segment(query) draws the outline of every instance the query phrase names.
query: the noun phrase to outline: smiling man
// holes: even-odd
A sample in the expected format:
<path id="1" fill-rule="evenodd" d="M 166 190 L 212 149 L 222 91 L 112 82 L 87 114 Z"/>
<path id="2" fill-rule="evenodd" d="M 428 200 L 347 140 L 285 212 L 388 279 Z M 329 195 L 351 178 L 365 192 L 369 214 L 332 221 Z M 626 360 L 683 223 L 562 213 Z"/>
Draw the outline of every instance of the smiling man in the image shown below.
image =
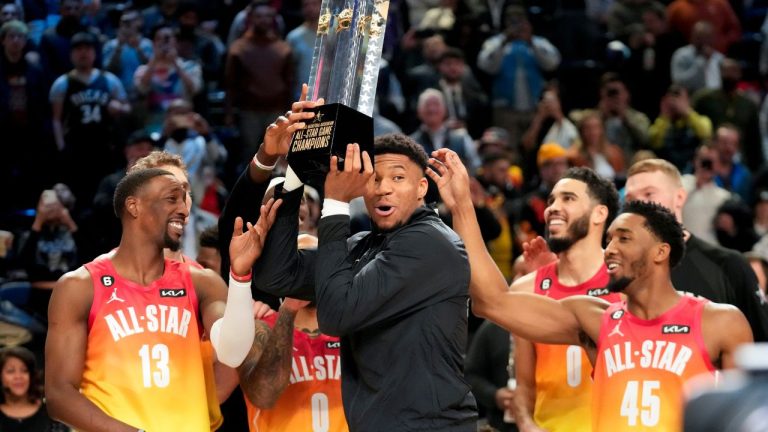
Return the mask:
<path id="1" fill-rule="evenodd" d="M 604 256 L 610 280 L 609 289 L 626 293 L 626 301 L 611 303 L 590 296 L 578 296 L 557 300 L 528 293 L 508 292 L 506 282 L 485 248 L 471 203 L 467 173 L 456 154 L 445 149 L 433 154 L 446 165 L 437 166 L 428 174 L 438 185 L 441 196 L 454 215 L 454 227 L 465 242 L 472 270 L 470 289 L 474 312 L 527 339 L 545 343 L 581 345 L 595 369 L 594 376 L 592 431 L 653 431 L 674 432 L 682 430 L 682 401 L 686 382 L 701 374 L 712 374 L 716 368 L 734 367 L 734 352 L 740 345 L 752 342 L 752 334 L 744 315 L 734 307 L 684 295 L 674 289 L 670 276 L 671 269 L 680 262 L 685 250 L 683 229 L 672 213 L 656 204 L 637 201 L 628 203 L 610 226 Z"/>
<path id="2" fill-rule="evenodd" d="M 319 228 L 319 246 L 317 250 L 296 250 L 297 220 L 302 191 L 290 169 L 286 176 L 284 202 L 254 272 L 256 285 L 275 295 L 316 297 L 318 322 L 322 333 L 341 336 L 341 364 L 342 400 L 350 431 L 408 431 L 412 430 L 475 431 L 477 415 L 475 401 L 463 376 L 463 360 L 467 339 L 467 311 L 469 268 L 465 251 L 459 237 L 423 204 L 428 185 L 425 175 L 427 156 L 419 145 L 403 134 L 379 136 L 374 142 L 375 170 L 367 153 L 361 154 L 358 145 L 348 145 L 343 171 L 338 170 L 334 159 L 325 183 L 325 196 Z M 349 200 L 362 195 L 374 227 L 373 231 L 350 236 Z"/>

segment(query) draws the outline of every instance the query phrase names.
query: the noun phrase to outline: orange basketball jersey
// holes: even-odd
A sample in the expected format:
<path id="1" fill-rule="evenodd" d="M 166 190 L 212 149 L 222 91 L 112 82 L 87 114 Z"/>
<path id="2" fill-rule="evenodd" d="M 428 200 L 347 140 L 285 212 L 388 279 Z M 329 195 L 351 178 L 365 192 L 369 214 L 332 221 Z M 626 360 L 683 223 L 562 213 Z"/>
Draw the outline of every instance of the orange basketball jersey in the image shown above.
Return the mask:
<path id="1" fill-rule="evenodd" d="M 198 317 L 198 302 L 187 265 L 166 259 L 162 277 L 146 287 L 120 277 L 109 259 L 102 258 L 85 265 L 92 278 L 94 294 L 88 322 L 88 340 L 81 389 L 82 393 L 108 415 L 148 432 L 178 430 L 191 431 L 209 431 L 211 426 L 207 405 Z"/>
<path id="2" fill-rule="evenodd" d="M 554 345 L 535 343 L 536 357 L 536 371 L 535 375 L 536 397 L 534 412 L 534 420 L 537 425 L 551 432 L 564 431 L 591 431 L 592 395 L 591 363 L 584 350 L 579 345 Z M 576 295 L 598 296 L 610 302 L 620 301 L 620 296 L 614 293 L 610 293 L 606 287 L 609 280 L 605 265 L 601 266 L 597 273 L 589 280 L 576 286 L 567 286 L 560 284 L 557 275 L 557 262 L 541 267 L 537 272 L 535 282 L 535 292 L 558 300 Z"/>
<path id="3" fill-rule="evenodd" d="M 246 398 L 250 432 L 291 432 L 295 431 L 316 432 L 347 432 L 348 428 L 341 399 L 340 362 L 340 338 L 324 335 L 314 338 L 298 330 L 294 330 L 294 338 L 292 367 L 289 385 L 271 409 L 260 409 L 251 404 Z M 262 319 L 273 327 L 279 315 L 275 314 Z"/>
<path id="4" fill-rule="evenodd" d="M 707 300 L 684 296 L 674 307 L 657 318 L 650 320 L 644 320 L 632 315 L 627 309 L 625 301 L 613 304 L 604 312 L 598 343 L 594 375 L 594 430 L 599 432 L 634 431 L 674 432 L 682 431 L 683 391 L 684 383 L 692 377 L 702 374 L 711 374 L 715 371 L 705 347 L 701 332 L 702 311 Z"/>

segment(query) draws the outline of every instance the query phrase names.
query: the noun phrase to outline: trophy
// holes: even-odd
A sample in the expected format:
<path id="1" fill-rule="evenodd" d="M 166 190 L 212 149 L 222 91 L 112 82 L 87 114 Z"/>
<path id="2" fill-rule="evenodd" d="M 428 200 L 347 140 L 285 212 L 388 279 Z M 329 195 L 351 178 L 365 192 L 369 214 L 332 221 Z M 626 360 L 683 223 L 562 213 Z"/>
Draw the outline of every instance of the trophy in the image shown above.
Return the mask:
<path id="1" fill-rule="evenodd" d="M 372 117 L 379 66 L 389 5 L 389 0 L 323 0 L 319 19 L 309 80 L 309 100 L 316 100 L 321 97 L 325 98 L 325 105 L 312 109 L 316 114 L 304 129 L 295 132 L 288 155 L 289 165 L 304 183 L 322 187 L 326 175 L 329 170 L 330 156 L 337 155 L 341 164 L 346 153 L 347 143 L 359 143 L 361 151 L 367 151 L 373 160 L 373 121 Z"/>

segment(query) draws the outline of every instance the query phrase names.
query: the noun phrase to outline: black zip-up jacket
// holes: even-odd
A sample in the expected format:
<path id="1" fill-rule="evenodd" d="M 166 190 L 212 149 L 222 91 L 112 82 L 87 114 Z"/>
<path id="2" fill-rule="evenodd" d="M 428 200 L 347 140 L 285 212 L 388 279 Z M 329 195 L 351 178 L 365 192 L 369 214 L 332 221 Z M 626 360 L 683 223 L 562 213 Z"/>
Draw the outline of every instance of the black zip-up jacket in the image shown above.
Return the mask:
<path id="1" fill-rule="evenodd" d="M 475 431 L 477 415 L 475 400 L 463 375 L 463 357 L 467 340 L 468 288 L 470 273 L 466 251 L 458 236 L 427 208 L 418 208 L 405 226 L 386 233 L 368 232 L 349 237 L 349 217 L 345 215 L 328 216 L 319 222 L 319 250 L 296 250 L 297 220 L 301 189 L 283 195 L 284 202 L 254 270 L 254 281 L 259 288 L 274 295 L 316 298 L 320 329 L 323 333 L 341 336 L 342 397 L 346 417 L 351 431 Z"/>

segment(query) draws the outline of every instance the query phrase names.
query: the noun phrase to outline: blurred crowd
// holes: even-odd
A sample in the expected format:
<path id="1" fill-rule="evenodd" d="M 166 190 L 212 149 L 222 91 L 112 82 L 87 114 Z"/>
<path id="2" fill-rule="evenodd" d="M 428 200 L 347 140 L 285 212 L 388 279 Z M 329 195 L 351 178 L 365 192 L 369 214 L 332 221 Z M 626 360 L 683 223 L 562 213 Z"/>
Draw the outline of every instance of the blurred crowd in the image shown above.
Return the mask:
<path id="1" fill-rule="evenodd" d="M 490 253 L 506 277 L 512 280 L 523 243 L 544 234 L 544 210 L 550 190 L 569 166 L 587 166 L 622 188 L 631 164 L 659 156 L 681 170 L 687 195 L 683 221 L 686 229 L 702 239 L 743 253 L 751 262 L 764 292 L 768 267 L 768 61 L 768 0 L 391 0 L 373 115 L 375 133 L 403 132 L 429 150 L 453 148 L 474 172 L 471 188 Z M 201 232 L 215 225 L 232 186 L 261 143 L 265 128 L 299 97 L 301 84 L 308 80 L 321 5 L 321 0 L 141 0 L 122 2 L 107 0 L 2 0 L 0 14 L 0 180 L 0 300 L 18 306 L 26 315 L 9 310 L 4 319 L 43 333 L 50 290 L 58 277 L 118 245 L 121 227 L 112 210 L 112 196 L 118 181 L 138 159 L 157 149 L 181 156 L 188 170 L 193 203 L 183 253 L 197 258 Z M 310 216 L 317 220 L 320 195 L 312 191 Z"/>

